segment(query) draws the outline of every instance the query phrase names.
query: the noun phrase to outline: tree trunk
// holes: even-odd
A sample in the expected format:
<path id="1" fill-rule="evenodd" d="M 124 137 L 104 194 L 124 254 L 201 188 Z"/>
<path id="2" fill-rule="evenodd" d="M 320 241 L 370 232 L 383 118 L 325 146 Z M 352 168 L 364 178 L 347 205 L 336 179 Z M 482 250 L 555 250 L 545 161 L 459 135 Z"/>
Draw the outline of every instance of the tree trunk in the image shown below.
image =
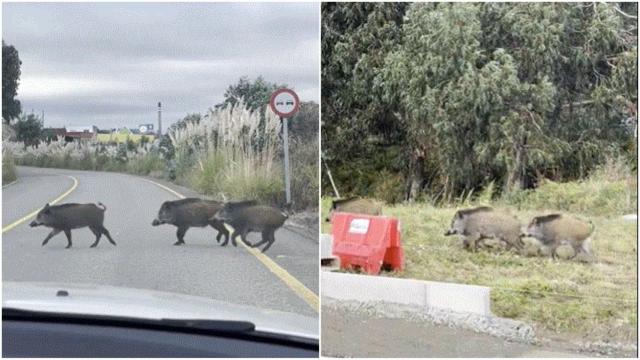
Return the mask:
<path id="1" fill-rule="evenodd" d="M 424 153 L 421 149 L 416 149 L 412 152 L 411 171 L 410 178 L 408 188 L 408 194 L 406 200 L 412 202 L 416 200 L 420 193 L 424 182 Z"/>
<path id="2" fill-rule="evenodd" d="M 527 156 L 527 152 L 526 148 L 527 144 L 527 135 L 521 135 L 518 140 L 515 140 L 513 146 L 515 154 L 515 160 L 513 165 L 507 172 L 507 179 L 506 179 L 503 191 L 507 193 L 516 189 L 524 190 L 527 186 L 526 172 Z"/>

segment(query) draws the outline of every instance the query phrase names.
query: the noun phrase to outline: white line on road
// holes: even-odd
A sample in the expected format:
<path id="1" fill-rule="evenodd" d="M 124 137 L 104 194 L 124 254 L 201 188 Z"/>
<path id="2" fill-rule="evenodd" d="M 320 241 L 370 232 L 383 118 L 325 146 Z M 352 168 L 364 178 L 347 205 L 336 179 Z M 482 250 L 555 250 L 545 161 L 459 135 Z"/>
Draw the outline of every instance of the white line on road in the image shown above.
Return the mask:
<path id="1" fill-rule="evenodd" d="M 24 222 L 37 215 L 37 213 L 43 208 L 41 207 L 18 220 L 2 228 L 2 234 L 14 228 Z M 70 194 L 71 192 L 75 190 L 78 185 L 78 181 L 75 177 L 68 175 L 63 175 L 72 179 L 74 183 L 69 189 L 55 199 L 50 201 L 49 204 L 55 204 Z"/>

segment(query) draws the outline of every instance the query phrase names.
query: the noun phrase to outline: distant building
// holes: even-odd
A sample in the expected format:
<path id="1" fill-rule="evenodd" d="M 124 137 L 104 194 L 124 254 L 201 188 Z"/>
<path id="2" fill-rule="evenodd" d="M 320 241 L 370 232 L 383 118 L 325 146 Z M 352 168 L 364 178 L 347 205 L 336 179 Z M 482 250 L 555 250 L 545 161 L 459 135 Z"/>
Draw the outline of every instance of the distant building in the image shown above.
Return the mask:
<path id="1" fill-rule="evenodd" d="M 65 137 L 66 133 L 66 128 L 44 128 L 42 132 L 42 138 L 46 141 L 48 142 L 55 141 L 60 137 Z"/>
<path id="2" fill-rule="evenodd" d="M 155 134 L 154 129 L 154 124 L 140 124 L 138 128 L 139 132 L 142 134 L 147 134 L 152 135 L 150 134 Z"/>
<path id="3" fill-rule="evenodd" d="M 129 140 L 135 143 L 139 142 L 145 137 L 147 141 L 151 142 L 156 138 L 152 133 L 151 135 L 145 134 L 141 134 L 139 129 L 131 129 L 126 127 L 122 127 L 109 133 L 104 134 L 102 133 L 98 134 L 96 140 L 101 143 L 121 143 L 125 142 Z"/>
<path id="4" fill-rule="evenodd" d="M 65 139 L 67 142 L 76 141 L 89 141 L 95 139 L 98 132 L 97 126 L 94 125 L 90 126 L 66 126 Z"/>

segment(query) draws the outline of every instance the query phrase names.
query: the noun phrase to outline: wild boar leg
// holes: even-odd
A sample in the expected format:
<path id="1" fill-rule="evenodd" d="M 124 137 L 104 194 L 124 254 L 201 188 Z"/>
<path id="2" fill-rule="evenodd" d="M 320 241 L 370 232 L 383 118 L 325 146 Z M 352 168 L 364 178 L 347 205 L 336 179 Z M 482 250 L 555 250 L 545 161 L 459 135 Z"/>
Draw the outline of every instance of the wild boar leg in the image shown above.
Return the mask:
<path id="1" fill-rule="evenodd" d="M 478 234 L 469 235 L 465 238 L 463 244 L 464 244 L 466 248 L 470 248 L 472 251 L 476 252 L 478 251 L 479 241 L 480 241 L 482 237 L 481 235 L 477 233 Z"/>
<path id="2" fill-rule="evenodd" d="M 47 236 L 42 243 L 42 246 L 46 245 L 50 239 L 54 236 L 58 234 L 63 230 L 59 229 L 53 229 Z"/>
<path id="3" fill-rule="evenodd" d="M 248 232 L 248 229 L 246 229 L 241 233 L 240 237 L 241 241 L 246 245 L 250 247 L 252 247 L 252 244 L 248 241 L 246 237 Z M 235 247 L 235 242 L 234 245 Z"/>
<path id="4" fill-rule="evenodd" d="M 228 243 L 230 239 L 231 239 L 234 244 L 235 242 L 235 238 L 240 235 L 240 232 L 236 229 L 234 229 L 234 231 L 229 239 L 229 237 L 226 237 L 225 241 L 220 245 L 222 246 L 226 246 Z"/>
<path id="5" fill-rule="evenodd" d="M 209 223 L 211 227 L 212 227 L 218 231 L 218 233 L 216 237 L 216 240 L 219 244 L 222 237 L 222 236 L 226 236 L 225 237 L 228 242 L 229 234 L 229 233 L 225 226 L 223 222 L 213 220 Z"/>
<path id="6" fill-rule="evenodd" d="M 232 243 L 234 247 L 237 247 L 237 245 L 236 239 L 239 235 L 241 239 L 241 241 L 249 246 L 251 246 L 251 244 L 247 242 L 246 237 L 248 230 L 249 229 L 243 229 L 240 231 L 236 231 L 232 237 L 231 238 Z"/>
<path id="7" fill-rule="evenodd" d="M 89 228 L 93 233 L 96 237 L 96 238 L 95 242 L 89 247 L 93 248 L 97 246 L 101 237 L 102 233 L 97 228 L 93 227 L 89 227 Z"/>
<path id="8" fill-rule="evenodd" d="M 64 232 L 66 236 L 68 241 L 68 245 L 64 248 L 70 248 L 72 246 L 71 231 L 70 229 L 65 229 Z"/>
<path id="9" fill-rule="evenodd" d="M 177 242 L 172 245 L 174 245 L 178 246 L 184 244 L 184 236 L 188 228 L 184 227 L 178 227 L 176 235 L 177 235 L 178 240 Z"/>
<path id="10" fill-rule="evenodd" d="M 275 242 L 274 231 L 269 231 L 268 236 L 269 241 L 265 247 L 262 250 L 263 253 L 267 251 L 273 244 Z"/>
<path id="11" fill-rule="evenodd" d="M 250 246 L 253 247 L 257 247 L 270 241 L 269 232 L 271 231 L 267 230 L 264 230 L 262 233 L 262 240 Z"/>
<path id="12" fill-rule="evenodd" d="M 110 235 L 109 231 L 103 226 L 102 227 L 98 229 L 102 234 L 104 234 L 112 245 L 116 246 L 116 244 L 115 242 Z"/>

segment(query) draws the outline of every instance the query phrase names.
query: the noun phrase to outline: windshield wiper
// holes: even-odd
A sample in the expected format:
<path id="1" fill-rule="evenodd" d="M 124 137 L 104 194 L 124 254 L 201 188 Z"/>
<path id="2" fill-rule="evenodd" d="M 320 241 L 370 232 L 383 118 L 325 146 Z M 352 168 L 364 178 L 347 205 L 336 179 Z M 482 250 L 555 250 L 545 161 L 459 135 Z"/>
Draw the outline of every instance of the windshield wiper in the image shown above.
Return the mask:
<path id="1" fill-rule="evenodd" d="M 227 334 L 250 333 L 255 331 L 255 324 L 247 321 L 216 320 L 200 319 L 151 319 L 104 315 L 86 314 L 64 313 L 26 310 L 11 308 L 2 308 L 2 320 L 40 321 L 57 322 L 111 326 L 141 327 L 175 331 L 185 331 L 210 334 Z"/>

